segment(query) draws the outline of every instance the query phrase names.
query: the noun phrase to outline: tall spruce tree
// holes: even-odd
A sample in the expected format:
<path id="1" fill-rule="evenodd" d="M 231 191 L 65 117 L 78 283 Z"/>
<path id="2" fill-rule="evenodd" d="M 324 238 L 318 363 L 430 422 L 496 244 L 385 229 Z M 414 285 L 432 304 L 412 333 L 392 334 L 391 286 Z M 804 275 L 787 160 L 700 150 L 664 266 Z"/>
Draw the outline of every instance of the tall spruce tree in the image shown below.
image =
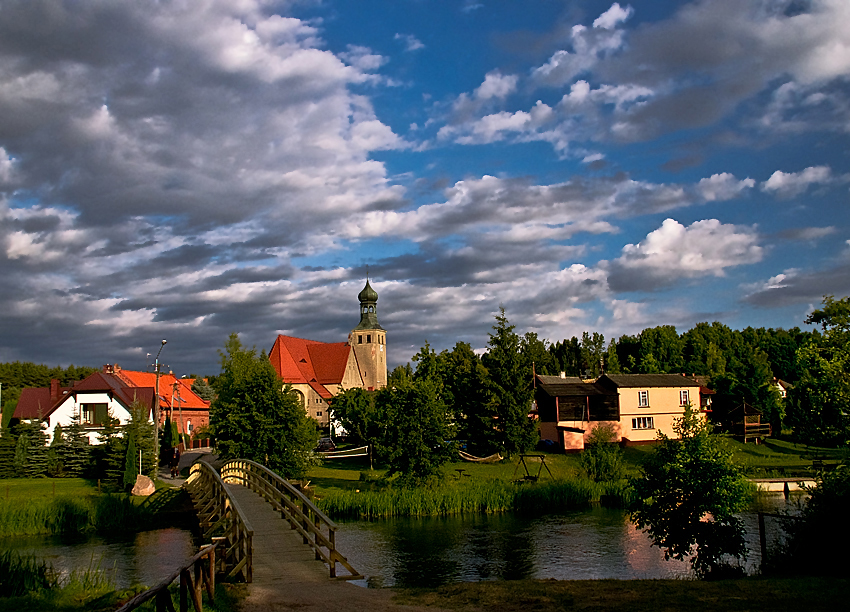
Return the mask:
<path id="1" fill-rule="evenodd" d="M 122 480 L 123 487 L 125 490 L 133 487 L 139 474 L 138 459 L 138 453 L 135 442 L 135 436 L 128 434 L 125 453 L 124 470 Z"/>
<path id="2" fill-rule="evenodd" d="M 25 472 L 26 476 L 30 478 L 40 478 L 46 476 L 49 468 L 47 436 L 44 430 L 45 425 L 41 419 L 33 422 L 30 426 Z"/>
<path id="3" fill-rule="evenodd" d="M 63 461 L 64 467 L 66 472 L 69 477 L 83 477 L 89 470 L 91 454 L 91 447 L 87 436 L 78 415 L 72 416 L 72 423 L 68 427 L 65 436 L 65 442 Z"/>
<path id="4" fill-rule="evenodd" d="M 61 477 L 65 476 L 64 460 L 66 452 L 66 442 L 61 423 L 57 423 L 54 428 L 53 437 L 48 452 L 48 474 L 52 477 Z"/>
<path id="5" fill-rule="evenodd" d="M 525 369 L 520 351 L 520 338 L 514 331 L 515 327 L 508 322 L 504 308 L 500 306 L 500 313 L 495 318 L 497 323 L 493 327 L 494 332 L 489 334 L 488 351 L 481 359 L 494 386 L 493 400 L 497 419 L 496 426 L 498 443 L 508 455 L 524 452 L 534 447 L 537 441 L 536 424 L 528 417 L 533 391 L 531 369 Z"/>

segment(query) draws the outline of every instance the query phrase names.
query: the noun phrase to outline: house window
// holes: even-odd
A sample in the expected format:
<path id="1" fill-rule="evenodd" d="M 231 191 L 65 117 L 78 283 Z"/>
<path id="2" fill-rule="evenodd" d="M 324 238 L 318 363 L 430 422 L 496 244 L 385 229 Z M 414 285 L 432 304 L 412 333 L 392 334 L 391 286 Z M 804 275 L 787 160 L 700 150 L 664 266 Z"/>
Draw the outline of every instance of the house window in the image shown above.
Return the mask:
<path id="1" fill-rule="evenodd" d="M 96 404 L 82 404 L 80 413 L 81 423 L 88 426 L 102 426 L 105 422 L 108 415 L 108 404 L 104 403 L 100 403 Z"/>
<path id="2" fill-rule="evenodd" d="M 192 434 L 193 428 L 192 422 L 190 420 L 188 421 L 187 422 L 187 430 L 190 435 Z"/>
<path id="3" fill-rule="evenodd" d="M 632 429 L 637 430 L 641 430 L 654 429 L 654 421 L 653 417 L 637 417 L 632 419 Z"/>
<path id="4" fill-rule="evenodd" d="M 685 406 L 689 404 L 689 391 L 687 390 L 680 390 L 680 404 L 681 406 Z"/>
<path id="5" fill-rule="evenodd" d="M 649 405 L 648 395 L 648 391 L 644 390 L 640 390 L 642 391 L 638 391 L 638 407 L 648 407 Z"/>

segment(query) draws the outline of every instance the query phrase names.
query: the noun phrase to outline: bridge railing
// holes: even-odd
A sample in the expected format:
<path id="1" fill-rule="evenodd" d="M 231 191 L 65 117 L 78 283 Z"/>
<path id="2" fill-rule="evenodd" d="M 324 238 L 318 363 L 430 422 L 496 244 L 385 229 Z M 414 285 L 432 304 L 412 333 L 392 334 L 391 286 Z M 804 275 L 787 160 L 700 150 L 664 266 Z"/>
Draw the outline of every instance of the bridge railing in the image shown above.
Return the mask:
<path id="1" fill-rule="evenodd" d="M 341 565 L 351 574 L 338 577 L 344 579 L 358 579 L 362 577 L 336 548 L 335 536 L 338 526 L 320 510 L 298 489 L 289 482 L 264 466 L 249 460 L 237 459 L 228 461 L 221 467 L 221 478 L 224 482 L 240 484 L 259 494 L 281 513 L 281 517 L 289 522 L 292 529 L 297 530 L 302 537 L 304 543 L 313 548 L 317 560 L 321 559 L 328 565 L 331 578 L 337 578 L 336 563 Z"/>
<path id="2" fill-rule="evenodd" d="M 223 548 L 219 559 L 220 569 L 229 579 L 241 574 L 246 583 L 253 581 L 252 551 L 253 529 L 239 505 L 229 494 L 221 477 L 212 466 L 203 461 L 197 461 L 191 467 L 185 486 L 191 497 L 198 517 L 202 534 L 205 539 L 210 538 Z"/>
<path id="3" fill-rule="evenodd" d="M 117 612 L 129 612 L 136 609 L 147 601 L 154 599 L 157 612 L 174 611 L 169 586 L 179 577 L 180 612 L 188 612 L 189 597 L 196 612 L 202 612 L 202 592 L 205 586 L 210 602 L 214 600 L 215 586 L 215 568 L 216 550 L 220 544 L 214 543 L 204 547 L 191 559 L 155 586 L 135 596 L 118 609 Z"/>

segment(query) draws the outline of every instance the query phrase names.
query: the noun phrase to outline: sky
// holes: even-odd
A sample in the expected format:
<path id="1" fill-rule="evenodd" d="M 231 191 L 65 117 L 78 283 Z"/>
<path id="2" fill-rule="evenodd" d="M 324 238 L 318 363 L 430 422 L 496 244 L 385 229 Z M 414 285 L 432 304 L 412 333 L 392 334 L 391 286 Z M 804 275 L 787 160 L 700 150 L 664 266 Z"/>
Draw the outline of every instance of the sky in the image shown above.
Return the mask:
<path id="1" fill-rule="evenodd" d="M 161 361 L 177 374 L 217 374 L 226 337 L 236 331 L 245 345 L 269 351 L 278 333 L 337 343 L 359 322 L 357 295 L 368 277 L 379 295 L 378 314 L 387 336 L 390 368 L 406 362 L 427 342 L 438 351 L 463 341 L 483 350 L 501 306 L 518 333 L 532 331 L 552 342 L 595 331 L 610 339 L 658 325 L 673 325 L 682 333 L 699 321 L 720 321 L 734 328 L 800 326 L 825 295 L 850 295 L 850 2 L 843 0 L 570 1 L 272 0 L 0 0 L 0 360 L 148 369 L 164 338 Z"/>

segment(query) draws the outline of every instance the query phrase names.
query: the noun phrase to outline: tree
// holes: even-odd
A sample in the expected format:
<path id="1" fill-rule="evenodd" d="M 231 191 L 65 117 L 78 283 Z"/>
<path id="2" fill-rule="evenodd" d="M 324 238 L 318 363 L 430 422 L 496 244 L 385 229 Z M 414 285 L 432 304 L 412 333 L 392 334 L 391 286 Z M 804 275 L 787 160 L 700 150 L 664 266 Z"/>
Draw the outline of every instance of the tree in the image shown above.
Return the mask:
<path id="1" fill-rule="evenodd" d="M 377 454 L 381 455 L 383 436 L 384 418 L 378 411 L 375 402 L 375 393 L 367 391 L 361 388 L 352 388 L 339 393 L 331 400 L 330 409 L 332 419 L 338 421 L 347 432 L 348 440 L 357 445 L 371 445 Z"/>
<path id="2" fill-rule="evenodd" d="M 211 401 L 215 398 L 215 392 L 205 379 L 200 377 L 195 377 L 191 389 L 200 397 L 204 400 Z"/>
<path id="3" fill-rule="evenodd" d="M 582 333 L 581 346 L 581 374 L 582 378 L 596 378 L 601 375 L 604 364 L 605 348 L 605 340 L 604 335 L 594 332 L 590 334 L 586 331 Z"/>
<path id="4" fill-rule="evenodd" d="M 289 387 L 285 387 L 264 353 L 258 356 L 254 348 L 248 350 L 243 348 L 237 334 L 231 334 L 225 346 L 225 352 L 220 352 L 222 371 L 216 382 L 217 397 L 211 404 L 210 423 L 217 440 L 220 457 L 224 459 L 242 458 L 257 461 L 286 478 L 303 477 L 310 462 L 310 454 L 318 439 L 315 422 L 309 418 Z"/>
<path id="5" fill-rule="evenodd" d="M 544 340 L 540 340 L 536 332 L 528 332 L 520 339 L 520 350 L 523 360 L 525 368 L 538 374 L 545 375 L 556 375 L 558 372 L 555 365 L 555 361 L 549 350 L 548 342 Z"/>
<path id="6" fill-rule="evenodd" d="M 514 331 L 515 326 L 509 324 L 504 308 L 500 306 L 500 314 L 496 316 L 496 323 L 493 327 L 494 333 L 489 334 L 488 351 L 482 358 L 482 362 L 486 367 L 493 385 L 493 402 L 497 419 L 496 425 L 497 443 L 509 454 L 526 451 L 536 445 L 537 437 L 535 424 L 528 416 L 533 392 L 531 371 L 524 368 L 520 352 L 520 339 Z"/>
<path id="7" fill-rule="evenodd" d="M 63 462 L 66 452 L 66 442 L 61 423 L 57 423 L 54 429 L 53 437 L 48 452 L 48 475 L 51 477 L 61 477 L 65 475 L 64 463 Z"/>
<path id="8" fill-rule="evenodd" d="M 442 465 L 450 459 L 454 450 L 454 444 L 449 442 L 454 436 L 448 417 L 448 411 L 439 394 L 437 384 L 431 380 L 420 380 L 404 386 L 395 388 L 386 387 L 376 392 L 375 401 L 377 411 L 385 416 L 384 447 L 390 474 L 399 473 L 404 484 L 418 484 L 438 473 Z"/>
<path id="9" fill-rule="evenodd" d="M 136 481 L 139 470 L 135 440 L 135 436 L 129 435 L 127 439 L 125 454 L 124 470 L 122 480 L 123 487 L 125 490 L 134 486 Z"/>
<path id="10" fill-rule="evenodd" d="M 88 438 L 81 423 L 78 415 L 73 415 L 71 424 L 69 425 L 65 434 L 65 441 L 64 454 L 62 457 L 62 462 L 66 472 L 69 477 L 82 477 L 88 472 L 90 463 L 91 449 Z"/>
<path id="11" fill-rule="evenodd" d="M 746 557 L 743 521 L 734 514 L 745 508 L 748 498 L 748 486 L 740 470 L 732 461 L 731 455 L 711 433 L 711 426 L 689 405 L 681 419 L 677 419 L 673 429 L 680 438 L 674 439 L 660 433 L 658 445 L 642 467 L 642 477 L 634 482 L 638 500 L 631 520 L 650 535 L 654 545 L 664 549 L 666 558 L 682 559 L 692 554 L 691 564 L 697 576 L 704 578 L 719 574 L 727 566 L 722 559 L 727 555 L 739 559 Z"/>
<path id="12" fill-rule="evenodd" d="M 833 296 L 824 296 L 823 307 L 812 312 L 805 322 L 822 325 L 823 334 L 812 335 L 811 339 L 797 351 L 798 366 L 801 372 L 801 379 L 791 391 L 791 400 L 789 408 L 789 420 L 797 439 L 809 444 L 845 444 L 850 442 L 850 296 L 836 301 Z"/>
<path id="13" fill-rule="evenodd" d="M 487 370 L 468 343 L 458 342 L 451 352 L 445 353 L 445 374 L 443 390 L 444 401 L 452 413 L 457 432 L 458 439 L 466 441 L 467 449 L 473 454 L 490 455 L 499 449 L 495 426 L 497 422 L 493 390 Z"/>

